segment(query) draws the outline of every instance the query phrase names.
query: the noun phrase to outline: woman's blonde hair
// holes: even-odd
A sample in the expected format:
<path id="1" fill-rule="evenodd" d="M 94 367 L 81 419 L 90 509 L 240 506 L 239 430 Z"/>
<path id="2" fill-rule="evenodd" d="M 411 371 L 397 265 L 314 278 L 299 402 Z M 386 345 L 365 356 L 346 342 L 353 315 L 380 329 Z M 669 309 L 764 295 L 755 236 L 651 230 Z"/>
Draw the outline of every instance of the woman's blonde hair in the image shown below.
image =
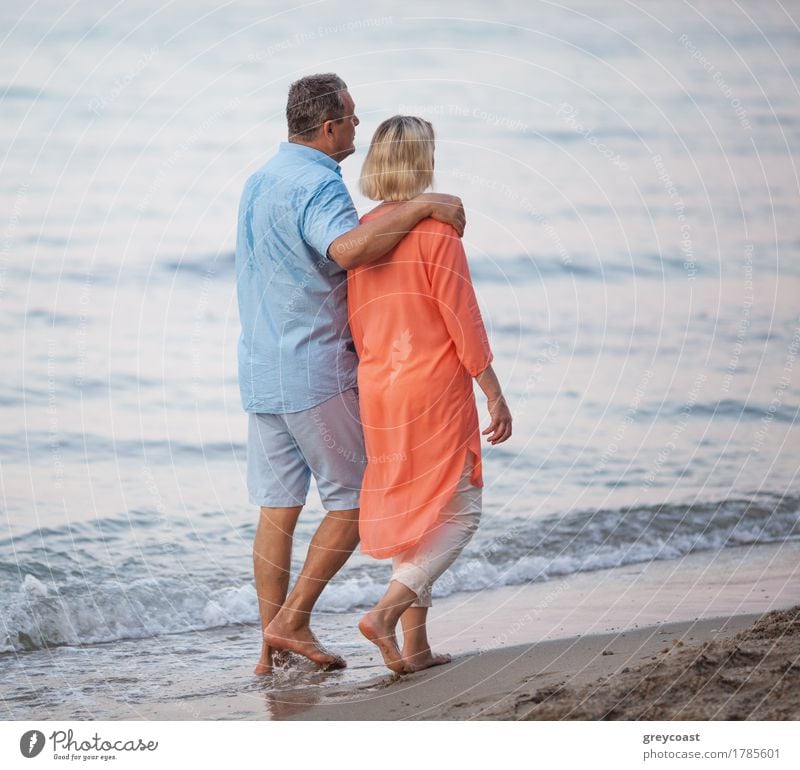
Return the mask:
<path id="1" fill-rule="evenodd" d="M 435 134 L 431 123 L 417 116 L 395 115 L 383 121 L 378 127 L 373 137 L 362 168 L 359 183 L 362 193 L 370 199 L 386 201 L 407 200 L 421 193 L 433 183 Z"/>

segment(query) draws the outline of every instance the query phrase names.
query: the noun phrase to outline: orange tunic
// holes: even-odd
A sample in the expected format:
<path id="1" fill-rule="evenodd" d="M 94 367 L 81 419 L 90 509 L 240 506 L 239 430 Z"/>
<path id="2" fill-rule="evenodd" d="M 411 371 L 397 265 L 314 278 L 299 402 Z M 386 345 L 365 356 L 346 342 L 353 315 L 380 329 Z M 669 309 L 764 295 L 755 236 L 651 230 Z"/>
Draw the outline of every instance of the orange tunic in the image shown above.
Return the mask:
<path id="1" fill-rule="evenodd" d="M 348 272 L 348 318 L 359 359 L 358 376 L 361 416 L 368 459 L 360 497 L 360 534 L 362 551 L 377 558 L 387 558 L 414 546 L 434 524 L 443 506 L 453 495 L 469 450 L 476 456 L 471 484 L 483 487 L 479 425 L 472 379 L 489 365 L 493 358 L 470 278 L 465 252 L 454 227 L 429 218 L 419 223 L 392 251 L 379 260 Z M 361 222 L 383 214 L 379 210 L 363 216 Z"/>

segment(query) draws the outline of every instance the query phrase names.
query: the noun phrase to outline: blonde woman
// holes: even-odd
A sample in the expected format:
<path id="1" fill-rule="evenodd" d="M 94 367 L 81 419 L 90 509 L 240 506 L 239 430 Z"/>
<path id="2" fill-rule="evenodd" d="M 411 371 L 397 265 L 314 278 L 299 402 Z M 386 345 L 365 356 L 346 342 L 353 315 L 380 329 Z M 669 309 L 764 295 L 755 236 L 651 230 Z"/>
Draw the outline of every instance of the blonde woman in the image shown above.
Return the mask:
<path id="1" fill-rule="evenodd" d="M 492 355 L 473 289 L 462 243 L 454 227 L 426 218 L 381 259 L 348 272 L 348 317 L 359 359 L 358 380 L 361 416 L 368 460 L 361 491 L 359 526 L 362 550 L 375 558 L 393 558 L 392 577 L 384 597 L 359 622 L 360 631 L 378 647 L 388 668 L 401 674 L 449 662 L 449 656 L 433 654 L 427 638 L 426 624 L 433 582 L 451 565 L 477 529 L 481 513 L 483 487 L 479 425 L 472 383 L 474 377 L 486 396 L 491 423 L 483 432 L 492 445 L 510 438 L 512 418 L 491 364 Z M 362 223 L 381 216 L 427 189 L 433 183 L 434 133 L 431 123 L 414 116 L 395 116 L 382 122 L 374 135 L 361 173 L 360 186 L 365 196 L 382 202 L 362 218 Z M 402 650 L 395 637 L 398 620 L 403 628 Z"/>

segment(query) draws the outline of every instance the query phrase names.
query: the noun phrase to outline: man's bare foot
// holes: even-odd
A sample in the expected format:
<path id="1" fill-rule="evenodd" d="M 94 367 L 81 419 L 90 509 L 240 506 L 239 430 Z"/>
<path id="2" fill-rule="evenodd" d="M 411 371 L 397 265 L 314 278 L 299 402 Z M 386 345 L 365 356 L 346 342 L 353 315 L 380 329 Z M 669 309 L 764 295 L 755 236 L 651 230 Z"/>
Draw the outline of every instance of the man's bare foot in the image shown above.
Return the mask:
<path id="1" fill-rule="evenodd" d="M 307 625 L 302 625 L 293 629 L 278 616 L 266 628 L 263 636 L 265 643 L 275 650 L 293 652 L 303 656 L 326 669 L 346 668 L 346 663 L 343 658 L 326 650 L 320 643 Z"/>
<path id="2" fill-rule="evenodd" d="M 289 652 L 282 650 L 273 650 L 265 642 L 262 647 L 262 653 L 260 658 L 253 671 L 254 675 L 268 675 L 272 673 L 275 666 L 282 667 L 290 662 L 291 656 Z"/>
<path id="3" fill-rule="evenodd" d="M 253 673 L 256 675 L 268 675 L 272 673 L 273 667 L 271 661 L 266 662 L 259 660 L 254 669 Z"/>
<path id="4" fill-rule="evenodd" d="M 359 622 L 358 627 L 361 632 L 366 638 L 377 646 L 387 667 L 396 673 L 408 673 L 397 643 L 395 628 L 386 622 L 380 612 L 373 611 L 367 613 Z"/>
<path id="5" fill-rule="evenodd" d="M 262 649 L 260 658 L 254 669 L 253 673 L 256 675 L 268 675 L 272 673 L 273 669 L 273 650 L 263 639 L 263 632 L 262 634 Z"/>
<path id="6" fill-rule="evenodd" d="M 402 656 L 406 669 L 410 673 L 420 671 L 431 667 L 448 664 L 452 659 L 449 654 L 439 654 L 433 653 L 429 647 L 422 650 L 409 650 L 403 649 Z"/>

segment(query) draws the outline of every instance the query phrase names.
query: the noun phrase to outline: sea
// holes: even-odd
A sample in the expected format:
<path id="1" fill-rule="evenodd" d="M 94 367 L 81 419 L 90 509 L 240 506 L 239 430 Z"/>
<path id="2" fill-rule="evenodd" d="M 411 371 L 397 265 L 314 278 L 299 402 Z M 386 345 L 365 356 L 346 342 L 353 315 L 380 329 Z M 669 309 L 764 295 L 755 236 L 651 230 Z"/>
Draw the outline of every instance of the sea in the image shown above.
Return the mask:
<path id="1" fill-rule="evenodd" d="M 251 674 L 261 646 L 251 551 L 259 512 L 248 500 L 245 482 L 246 426 L 237 383 L 238 316 L 233 258 L 238 200 L 245 181 L 286 140 L 285 99 L 290 82 L 308 73 L 335 71 L 348 83 L 360 119 L 355 152 L 341 167 L 360 214 L 374 206 L 357 192 L 359 169 L 377 123 L 396 113 L 425 116 L 436 128 L 436 190 L 462 196 L 469 220 L 463 244 L 514 424 L 512 439 L 484 450 L 484 513 L 479 533 L 433 592 L 436 598 L 562 579 L 568 575 L 800 538 L 800 250 L 798 152 L 800 145 L 800 5 L 774 1 L 636 2 L 329 2 L 39 2 L 5 1 L 0 8 L 0 168 L 0 354 L 0 700 L 4 719 L 136 718 L 149 702 L 174 700 L 191 717 L 191 698 L 361 681 L 384 671 L 354 623 L 385 589 L 390 565 L 356 552 L 322 594 L 315 619 L 316 633 L 351 662 L 347 671 L 322 675 L 302 666 L 265 678 Z M 296 531 L 293 566 L 296 572 L 324 512 L 314 485 Z M 490 420 L 477 390 L 481 427 Z"/>

